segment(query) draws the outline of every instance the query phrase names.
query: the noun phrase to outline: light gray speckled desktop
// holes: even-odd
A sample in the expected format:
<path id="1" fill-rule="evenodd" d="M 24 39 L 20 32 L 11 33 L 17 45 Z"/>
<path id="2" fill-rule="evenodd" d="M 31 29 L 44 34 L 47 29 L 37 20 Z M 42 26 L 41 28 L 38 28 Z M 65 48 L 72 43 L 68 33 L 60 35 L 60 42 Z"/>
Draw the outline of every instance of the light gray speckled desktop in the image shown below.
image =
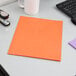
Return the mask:
<path id="1" fill-rule="evenodd" d="M 17 56 L 9 55 L 7 54 L 8 52 L 9 47 L 15 31 L 18 21 L 20 16 L 28 16 L 24 13 L 23 9 L 19 8 L 17 2 L 1 7 L 0 8 L 6 11 L 10 14 L 10 18 L 9 19 L 11 23 L 12 24 L 8 27 L 5 27 L 0 24 L 0 62 L 10 75 L 11 76 L 74 76 L 76 73 L 76 50 L 72 48 L 72 47 L 68 45 L 68 42 L 73 39 L 76 38 L 76 27 L 75 25 L 71 23 L 70 18 L 61 12 L 55 7 L 57 3 L 64 1 L 62 0 L 41 0 L 40 5 L 40 10 L 38 14 L 33 16 L 29 16 L 31 17 L 34 17 L 47 19 L 54 20 L 62 20 L 63 22 L 63 29 L 62 46 L 62 57 L 61 62 L 51 61 L 52 60 L 47 60 L 32 58 Z"/>

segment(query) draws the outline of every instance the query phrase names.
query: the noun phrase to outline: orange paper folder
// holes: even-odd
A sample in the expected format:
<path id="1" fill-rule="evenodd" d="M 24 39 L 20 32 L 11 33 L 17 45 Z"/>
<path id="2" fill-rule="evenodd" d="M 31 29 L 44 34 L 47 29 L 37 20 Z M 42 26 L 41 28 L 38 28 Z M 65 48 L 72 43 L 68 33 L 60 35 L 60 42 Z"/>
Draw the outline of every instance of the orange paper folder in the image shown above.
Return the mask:
<path id="1" fill-rule="evenodd" d="M 27 17 L 21 16 L 18 23 L 14 36 L 13 35 L 13 39 L 12 41 L 9 49 L 8 54 L 15 55 L 30 57 L 45 59 L 60 61 L 61 61 L 61 56 L 62 40 L 62 21 L 58 21 L 45 19 L 35 18 L 31 17 Z"/>

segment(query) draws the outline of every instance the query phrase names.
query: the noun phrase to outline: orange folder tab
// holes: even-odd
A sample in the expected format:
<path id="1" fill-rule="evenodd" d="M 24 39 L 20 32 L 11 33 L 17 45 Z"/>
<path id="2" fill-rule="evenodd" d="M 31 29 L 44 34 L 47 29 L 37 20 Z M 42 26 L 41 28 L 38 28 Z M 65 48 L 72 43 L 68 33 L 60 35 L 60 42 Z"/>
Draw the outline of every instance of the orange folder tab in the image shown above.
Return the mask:
<path id="1" fill-rule="evenodd" d="M 45 19 L 35 18 L 31 17 L 27 17 L 21 16 L 18 23 L 14 36 L 13 35 L 13 39 L 12 41 L 9 49 L 8 54 L 15 55 L 30 57 L 45 59 L 60 61 L 61 60 L 61 56 L 62 40 L 62 21 L 51 20 Z"/>

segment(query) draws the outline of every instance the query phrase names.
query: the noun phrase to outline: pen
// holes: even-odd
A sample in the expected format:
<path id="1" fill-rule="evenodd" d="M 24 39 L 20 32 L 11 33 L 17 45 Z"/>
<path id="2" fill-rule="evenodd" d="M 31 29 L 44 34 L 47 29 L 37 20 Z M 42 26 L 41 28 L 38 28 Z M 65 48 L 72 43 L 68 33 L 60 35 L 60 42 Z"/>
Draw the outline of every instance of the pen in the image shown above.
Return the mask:
<path id="1" fill-rule="evenodd" d="M 5 19 L 0 18 L 0 23 L 5 26 L 9 26 L 10 24 L 11 23 L 7 20 L 3 20 Z"/>
<path id="2" fill-rule="evenodd" d="M 3 19 L 8 19 L 9 18 L 9 14 L 6 12 L 2 10 L 0 10 L 0 17 Z"/>

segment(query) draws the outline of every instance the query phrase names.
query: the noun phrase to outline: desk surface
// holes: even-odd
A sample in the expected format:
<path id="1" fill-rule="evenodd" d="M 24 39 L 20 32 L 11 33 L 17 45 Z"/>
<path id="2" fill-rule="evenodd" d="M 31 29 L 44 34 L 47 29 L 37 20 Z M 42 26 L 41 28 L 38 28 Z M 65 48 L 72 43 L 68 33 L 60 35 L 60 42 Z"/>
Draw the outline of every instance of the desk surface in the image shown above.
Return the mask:
<path id="1" fill-rule="evenodd" d="M 5 27 L 1 25 L 0 26 L 0 65 L 1 63 L 8 72 L 9 72 L 10 76 L 75 76 L 76 72 L 76 50 L 69 46 L 68 43 L 71 40 L 75 38 L 76 38 L 76 26 L 72 24 L 69 17 L 57 10 L 58 9 L 54 6 L 58 3 L 62 1 L 60 0 L 41 0 L 40 7 L 40 12 L 36 15 L 31 17 L 46 18 L 44 19 L 57 20 L 62 20 L 63 22 L 63 29 L 62 46 L 62 58 L 61 62 L 59 62 L 48 60 L 38 59 L 25 57 L 9 55 L 7 54 L 11 41 L 17 25 L 19 17 L 22 16 L 29 16 L 24 13 L 23 9 L 19 8 L 17 4 L 17 2 L 16 2 L 12 4 L 10 4 L 6 6 L 0 7 L 2 9 L 6 11 L 10 14 L 10 18 L 9 19 L 11 23 L 12 24 L 8 27 Z"/>

